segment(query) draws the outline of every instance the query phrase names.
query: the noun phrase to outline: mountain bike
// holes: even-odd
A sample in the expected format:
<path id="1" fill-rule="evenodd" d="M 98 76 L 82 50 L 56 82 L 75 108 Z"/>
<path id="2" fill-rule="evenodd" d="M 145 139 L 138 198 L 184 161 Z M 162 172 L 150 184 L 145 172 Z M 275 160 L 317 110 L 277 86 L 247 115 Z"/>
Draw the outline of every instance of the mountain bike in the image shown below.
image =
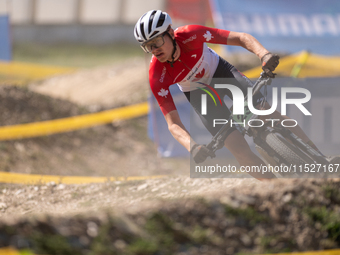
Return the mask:
<path id="1" fill-rule="evenodd" d="M 311 176 L 311 171 L 318 174 L 318 176 L 323 173 L 329 172 L 329 167 L 336 168 L 337 171 L 339 167 L 338 161 L 333 162 L 329 162 L 325 156 L 304 142 L 296 135 L 286 127 L 271 125 L 269 122 L 260 127 L 256 127 L 248 125 L 249 121 L 258 119 L 258 115 L 251 113 L 247 106 L 247 95 L 244 102 L 245 107 L 244 115 L 235 115 L 231 114 L 228 121 L 224 124 L 216 135 L 212 138 L 211 142 L 207 144 L 207 148 L 214 153 L 218 150 L 224 147 L 224 142 L 231 127 L 230 124 L 230 120 L 237 122 L 243 122 L 247 124 L 243 126 L 238 126 L 239 131 L 243 134 L 253 138 L 256 149 L 266 162 L 269 165 L 273 167 L 280 166 L 286 166 L 285 171 L 280 171 L 279 174 L 283 177 L 294 177 L 306 175 Z M 263 71 L 253 86 L 253 95 L 259 92 L 262 87 L 264 87 L 264 97 L 261 103 L 262 107 L 266 101 L 267 95 L 267 86 L 271 84 L 272 79 Z"/>

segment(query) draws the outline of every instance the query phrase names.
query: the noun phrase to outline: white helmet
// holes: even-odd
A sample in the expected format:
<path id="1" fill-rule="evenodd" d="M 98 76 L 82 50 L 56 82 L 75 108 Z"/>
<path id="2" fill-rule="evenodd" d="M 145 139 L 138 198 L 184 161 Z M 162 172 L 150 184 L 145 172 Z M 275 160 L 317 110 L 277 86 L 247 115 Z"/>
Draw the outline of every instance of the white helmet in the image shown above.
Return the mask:
<path id="1" fill-rule="evenodd" d="M 134 30 L 134 35 L 137 41 L 142 44 L 158 36 L 167 31 L 168 27 L 172 24 L 172 21 L 169 15 L 165 12 L 163 12 L 159 10 L 152 10 L 148 12 L 144 14 L 143 14 L 136 24 Z"/>

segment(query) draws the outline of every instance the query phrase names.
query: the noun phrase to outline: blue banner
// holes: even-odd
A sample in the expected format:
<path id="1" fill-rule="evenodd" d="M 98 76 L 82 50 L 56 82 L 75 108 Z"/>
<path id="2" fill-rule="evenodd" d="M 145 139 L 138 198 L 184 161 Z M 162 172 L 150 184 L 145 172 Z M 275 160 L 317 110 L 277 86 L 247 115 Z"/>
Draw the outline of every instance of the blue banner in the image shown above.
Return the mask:
<path id="1" fill-rule="evenodd" d="M 281 53 L 291 53 L 298 52 L 302 50 L 308 50 L 314 53 L 330 55 L 335 55 L 340 54 L 340 1 L 336 0 L 274 0 L 210 0 L 213 13 L 214 22 L 216 27 L 232 31 L 249 33 L 259 40 L 268 50 Z M 232 52 L 243 50 L 242 47 L 227 46 L 228 50 Z"/>
<path id="2" fill-rule="evenodd" d="M 11 60 L 11 44 L 9 28 L 9 20 L 8 16 L 0 16 L 0 60 L 7 60 L 7 61 Z"/>

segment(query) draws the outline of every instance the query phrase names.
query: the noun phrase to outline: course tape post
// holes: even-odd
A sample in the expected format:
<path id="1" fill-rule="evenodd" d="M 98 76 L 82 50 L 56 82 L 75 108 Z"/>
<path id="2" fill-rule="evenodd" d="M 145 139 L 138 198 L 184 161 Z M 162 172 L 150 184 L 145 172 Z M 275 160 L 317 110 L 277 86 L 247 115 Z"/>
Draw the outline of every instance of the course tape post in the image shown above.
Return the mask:
<path id="1" fill-rule="evenodd" d="M 148 106 L 147 102 L 111 110 L 104 111 L 97 113 L 72 117 L 61 119 L 19 125 L 7 126 L 0 127 L 0 141 L 33 137 L 48 135 L 76 130 L 109 123 L 120 120 L 123 120 L 137 117 L 145 115 L 148 113 Z"/>

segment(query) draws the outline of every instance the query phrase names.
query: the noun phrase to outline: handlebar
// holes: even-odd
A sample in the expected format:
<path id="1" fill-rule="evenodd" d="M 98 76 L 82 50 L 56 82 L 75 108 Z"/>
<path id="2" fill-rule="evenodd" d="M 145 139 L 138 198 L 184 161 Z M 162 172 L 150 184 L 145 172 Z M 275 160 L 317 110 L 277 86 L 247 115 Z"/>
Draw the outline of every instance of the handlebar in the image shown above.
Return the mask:
<path id="1" fill-rule="evenodd" d="M 271 85 L 272 80 L 273 79 L 269 77 L 267 73 L 263 72 L 260 75 L 260 76 L 255 83 L 253 87 L 254 87 L 253 94 L 252 94 L 253 96 L 259 92 L 261 88 L 265 85 Z"/>

